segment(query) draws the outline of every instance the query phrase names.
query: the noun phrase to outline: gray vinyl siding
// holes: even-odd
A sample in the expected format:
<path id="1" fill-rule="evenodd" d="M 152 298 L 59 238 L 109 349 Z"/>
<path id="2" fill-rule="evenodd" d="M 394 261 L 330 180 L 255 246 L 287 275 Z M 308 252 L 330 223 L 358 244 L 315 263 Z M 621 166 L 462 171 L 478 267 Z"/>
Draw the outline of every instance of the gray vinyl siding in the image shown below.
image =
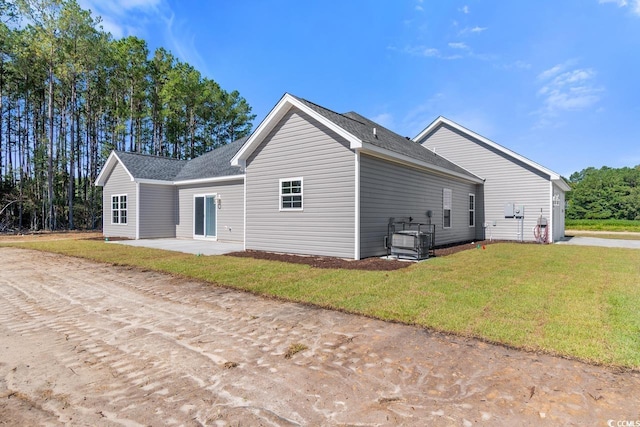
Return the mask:
<path id="1" fill-rule="evenodd" d="M 541 214 L 550 220 L 551 192 L 550 177 L 531 167 L 481 142 L 471 138 L 446 125 L 441 125 L 425 139 L 417 141 L 430 150 L 435 148 L 437 153 L 485 179 L 484 194 L 485 221 L 487 224 L 486 237 L 501 240 L 520 240 L 518 219 L 504 217 L 504 206 L 507 202 L 525 206 L 524 240 L 534 240 L 533 230 L 538 218 Z"/>
<path id="2" fill-rule="evenodd" d="M 140 200 L 139 207 L 140 212 L 139 227 L 139 238 L 170 238 L 176 236 L 176 189 L 171 185 L 161 185 L 139 184 L 139 196 Z"/>
<path id="3" fill-rule="evenodd" d="M 477 194 L 476 185 L 394 163 L 363 154 L 360 160 L 360 226 L 361 258 L 384 255 L 386 251 L 384 243 L 389 218 L 412 217 L 415 222 L 429 222 L 426 213 L 428 209 L 432 211 L 431 221 L 435 225 L 436 245 L 473 240 L 476 238 L 476 227 L 469 227 L 469 193 Z M 452 228 L 443 228 L 443 188 L 452 189 Z"/>
<path id="4" fill-rule="evenodd" d="M 565 233 L 565 193 L 559 187 L 554 184 L 553 187 L 553 192 L 559 194 L 559 202 L 557 206 L 552 206 L 553 213 L 553 217 L 552 232 L 554 242 L 560 240 L 564 237 Z"/>
<path id="5" fill-rule="evenodd" d="M 355 249 L 355 153 L 349 149 L 349 143 L 338 135 L 311 117 L 293 108 L 282 119 L 248 159 L 246 169 L 247 190 L 246 199 L 246 249 L 353 258 Z M 303 211 L 280 211 L 279 179 L 303 177 Z"/>
<path id="6" fill-rule="evenodd" d="M 136 183 L 133 182 L 122 165 L 118 161 L 110 174 L 106 178 L 103 190 L 103 235 L 106 237 L 122 237 L 136 239 Z M 127 224 L 112 224 L 111 196 L 116 195 L 122 195 L 127 194 Z"/>
<path id="7" fill-rule="evenodd" d="M 193 185 L 179 186 L 177 190 L 178 204 L 179 208 L 177 214 L 175 232 L 177 238 L 193 238 L 194 221 L 193 217 L 194 195 L 199 194 L 219 194 L 221 198 L 220 209 L 216 210 L 217 236 L 218 241 L 242 242 L 244 237 L 244 183 L 242 178 L 236 180 L 204 185 Z"/>

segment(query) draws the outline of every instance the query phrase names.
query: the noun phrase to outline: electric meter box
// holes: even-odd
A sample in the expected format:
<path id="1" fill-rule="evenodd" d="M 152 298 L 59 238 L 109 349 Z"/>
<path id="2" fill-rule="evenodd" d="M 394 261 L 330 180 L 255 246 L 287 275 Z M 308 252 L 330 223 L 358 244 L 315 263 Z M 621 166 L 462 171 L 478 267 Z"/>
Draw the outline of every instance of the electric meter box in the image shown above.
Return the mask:
<path id="1" fill-rule="evenodd" d="M 512 203 L 506 203 L 504 207 L 504 214 L 505 218 L 523 218 L 524 216 L 524 207 L 523 205 L 519 205 Z"/>
<path id="2" fill-rule="evenodd" d="M 513 203 L 506 203 L 504 207 L 504 217 L 507 218 L 513 218 L 514 216 L 514 207 Z"/>
<path id="3" fill-rule="evenodd" d="M 524 216 L 524 206 L 522 205 L 514 205 L 514 217 L 517 218 L 523 218 Z"/>

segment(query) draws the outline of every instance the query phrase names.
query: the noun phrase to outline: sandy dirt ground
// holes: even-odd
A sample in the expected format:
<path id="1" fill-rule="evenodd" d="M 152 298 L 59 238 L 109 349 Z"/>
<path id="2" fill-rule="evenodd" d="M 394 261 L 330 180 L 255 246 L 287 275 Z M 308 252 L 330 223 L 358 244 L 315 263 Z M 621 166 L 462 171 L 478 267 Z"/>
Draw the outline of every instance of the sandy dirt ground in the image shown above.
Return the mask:
<path id="1" fill-rule="evenodd" d="M 640 375 L 553 357 L 522 352 L 467 339 L 429 332 L 422 329 L 294 304 L 281 302 L 153 272 L 109 266 L 59 255 L 0 247 L 0 425 L 87 426 L 206 425 L 210 426 L 381 425 L 580 425 L 606 426 L 608 420 L 640 421 Z M 287 351 L 293 343 L 307 348 L 295 354 Z"/>

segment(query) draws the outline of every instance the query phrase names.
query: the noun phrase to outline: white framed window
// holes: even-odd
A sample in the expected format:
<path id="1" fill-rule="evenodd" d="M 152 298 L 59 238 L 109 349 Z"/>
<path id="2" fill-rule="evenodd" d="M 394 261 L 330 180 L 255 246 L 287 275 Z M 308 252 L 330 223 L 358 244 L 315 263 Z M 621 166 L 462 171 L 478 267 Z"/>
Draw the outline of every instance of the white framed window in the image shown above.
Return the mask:
<path id="1" fill-rule="evenodd" d="M 127 194 L 121 195 L 112 195 L 111 200 L 112 224 L 116 224 L 127 225 Z"/>
<path id="2" fill-rule="evenodd" d="M 452 228 L 452 216 L 451 218 L 452 210 L 452 189 L 443 188 L 443 228 Z"/>
<path id="3" fill-rule="evenodd" d="M 469 196 L 469 227 L 474 227 L 475 225 L 475 194 L 470 193 Z"/>
<path id="4" fill-rule="evenodd" d="M 281 211 L 293 211 L 291 210 L 299 211 L 303 210 L 303 177 L 298 177 L 296 178 L 279 179 L 279 205 Z"/>

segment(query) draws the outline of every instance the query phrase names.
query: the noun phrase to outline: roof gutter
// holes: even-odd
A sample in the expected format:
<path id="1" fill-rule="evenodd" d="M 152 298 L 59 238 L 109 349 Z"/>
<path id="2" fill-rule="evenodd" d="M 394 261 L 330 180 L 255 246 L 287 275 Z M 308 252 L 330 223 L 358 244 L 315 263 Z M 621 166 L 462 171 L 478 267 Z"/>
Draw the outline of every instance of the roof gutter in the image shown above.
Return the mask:
<path id="1" fill-rule="evenodd" d="M 169 181 L 149 179 L 140 178 L 131 180 L 139 184 L 160 185 L 171 186 L 201 184 L 213 183 L 240 180 L 240 179 L 244 180 L 245 174 L 238 174 L 240 175 L 235 175 L 216 177 L 203 178 L 197 179 L 174 181 Z"/>
<path id="2" fill-rule="evenodd" d="M 244 180 L 245 176 L 244 174 L 237 174 L 239 175 L 234 175 L 215 177 L 196 179 L 177 181 L 173 181 L 172 185 L 187 185 L 196 184 L 213 183 L 231 181 L 237 180 L 241 179 Z"/>
<path id="3" fill-rule="evenodd" d="M 367 143 L 363 143 L 361 149 L 360 147 L 359 152 L 388 160 L 422 169 L 444 175 L 457 178 L 461 180 L 478 184 L 483 184 L 485 180 L 469 172 L 469 175 L 458 172 L 422 161 L 414 159 L 408 156 Z"/>

